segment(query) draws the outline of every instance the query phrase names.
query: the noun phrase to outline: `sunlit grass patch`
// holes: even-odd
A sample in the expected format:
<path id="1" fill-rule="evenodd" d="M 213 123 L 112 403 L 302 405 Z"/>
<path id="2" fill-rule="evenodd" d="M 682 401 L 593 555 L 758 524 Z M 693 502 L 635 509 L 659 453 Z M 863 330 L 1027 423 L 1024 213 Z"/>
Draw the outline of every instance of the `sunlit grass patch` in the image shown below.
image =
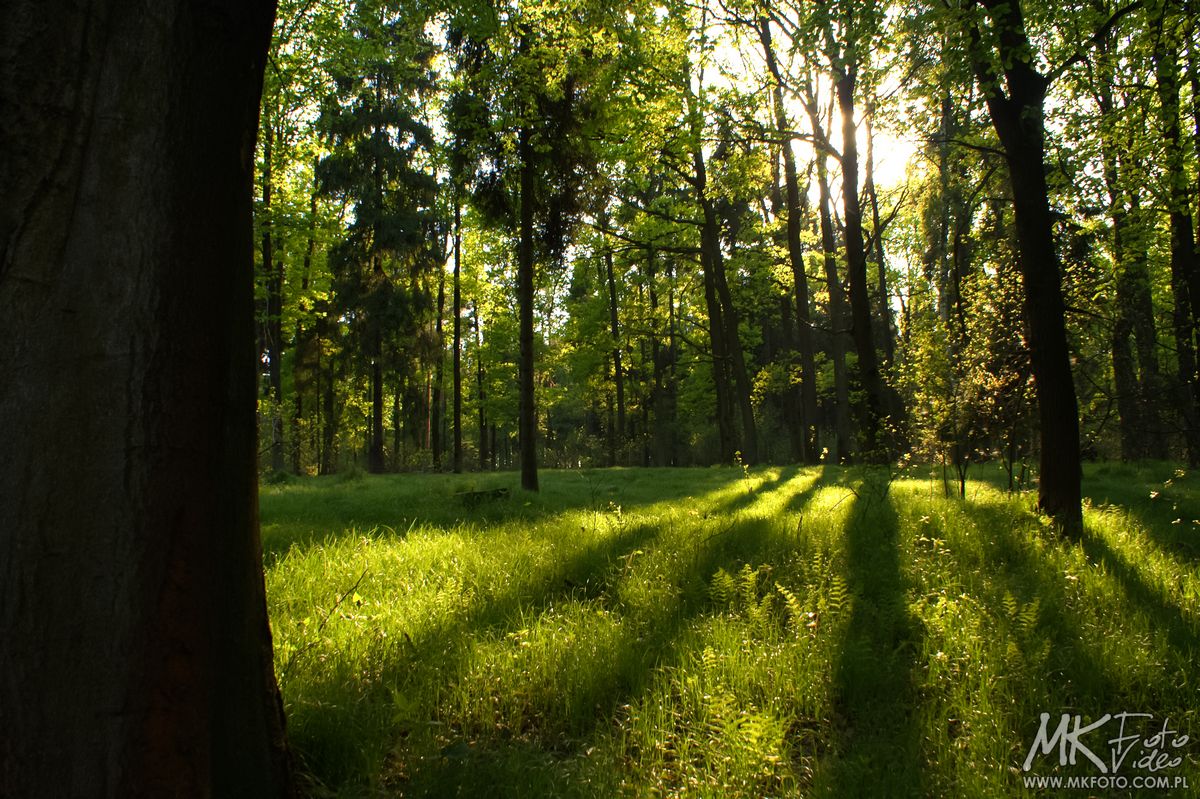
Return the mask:
<path id="1" fill-rule="evenodd" d="M 1192 670 L 1197 655 L 1200 575 L 1184 538 L 1153 505 L 1152 489 L 1186 509 L 1195 496 L 1191 478 L 1168 471 L 1101 477 L 1105 499 L 1091 499 L 1082 541 L 1060 540 L 1036 512 L 1030 495 L 1009 495 L 987 481 L 970 482 L 967 502 L 945 498 L 938 483 L 875 469 L 627 470 L 546 473 L 539 497 L 519 493 L 468 510 L 455 500 L 462 483 L 448 476 L 367 477 L 354 481 L 305 481 L 263 489 L 269 600 L 292 741 L 314 783 L 337 795 L 662 796 L 1021 796 L 1020 767 L 1043 713 L 1150 712 L 1187 732 L 1200 732 Z M 512 475 L 486 475 L 472 485 L 501 486 Z M 1194 755 L 1177 772 L 1198 779 Z"/>

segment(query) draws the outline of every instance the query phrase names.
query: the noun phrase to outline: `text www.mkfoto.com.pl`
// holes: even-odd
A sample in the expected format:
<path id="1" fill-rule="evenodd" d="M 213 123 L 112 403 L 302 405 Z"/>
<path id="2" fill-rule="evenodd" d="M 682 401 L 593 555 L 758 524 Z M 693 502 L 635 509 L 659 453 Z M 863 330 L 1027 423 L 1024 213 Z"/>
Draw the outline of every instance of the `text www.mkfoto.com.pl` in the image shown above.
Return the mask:
<path id="1" fill-rule="evenodd" d="M 1141 789 L 1184 790 L 1188 788 L 1187 778 L 1182 776 L 1162 775 L 1138 775 L 1130 777 L 1122 775 L 1105 776 L 1101 775 L 1026 775 L 1022 777 L 1025 788 L 1050 789 L 1115 790 Z"/>

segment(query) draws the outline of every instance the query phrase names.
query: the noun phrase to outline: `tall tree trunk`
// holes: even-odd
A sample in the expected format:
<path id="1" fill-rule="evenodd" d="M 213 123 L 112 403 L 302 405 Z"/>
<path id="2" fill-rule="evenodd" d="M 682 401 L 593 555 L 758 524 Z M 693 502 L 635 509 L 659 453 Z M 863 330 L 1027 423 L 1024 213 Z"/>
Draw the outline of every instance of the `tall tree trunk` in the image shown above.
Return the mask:
<path id="1" fill-rule="evenodd" d="M 722 307 L 716 289 L 714 254 L 720 248 L 719 235 L 705 224 L 701 238 L 701 265 L 705 299 L 709 318 L 708 330 L 711 350 L 718 437 L 718 459 L 721 464 L 732 464 L 737 446 L 735 436 L 730 380 L 730 359 L 727 348 L 726 329 Z"/>
<path id="2" fill-rule="evenodd" d="M 430 434 L 433 465 L 436 471 L 440 471 L 444 446 L 442 433 L 443 429 L 444 406 L 443 393 L 445 352 L 443 319 L 445 310 L 445 272 L 444 265 L 440 265 L 438 279 L 437 317 L 435 325 L 435 332 L 437 343 L 437 357 L 432 380 L 430 417 Z M 454 244 L 457 248 L 457 237 Z"/>
<path id="3" fill-rule="evenodd" d="M 303 472 L 303 456 L 302 427 L 304 412 L 303 393 L 301 375 L 307 368 L 299 354 L 307 349 L 312 339 L 312 332 L 305 330 L 301 319 L 297 319 L 295 337 L 297 352 L 293 367 L 294 409 L 292 424 L 293 445 L 292 449 L 293 461 L 293 471 L 298 474 Z M 302 302 L 301 311 L 308 311 L 307 294 L 310 285 L 312 264 L 316 247 L 317 194 L 314 168 L 314 185 L 310 197 L 309 216 L 305 252 L 302 266 L 301 291 L 305 298 Z M 318 343 L 317 367 L 319 371 L 319 340 Z"/>
<path id="4" fill-rule="evenodd" d="M 274 144 L 277 132 L 268 124 L 263 131 L 262 207 L 263 217 L 261 244 L 263 273 L 267 290 L 266 319 L 264 324 L 266 351 L 269 373 L 268 394 L 271 427 L 271 470 L 277 472 L 284 469 L 282 409 L 282 299 L 283 265 L 282 260 L 276 260 L 274 250 L 272 209 Z"/>
<path id="5" fill-rule="evenodd" d="M 462 347 L 461 325 L 462 321 L 461 288 L 461 206 L 457 193 L 455 197 L 454 236 L 453 296 L 452 304 L 454 321 L 453 328 L 453 472 L 457 474 L 463 471 L 462 424 L 462 406 L 463 400 L 461 363 Z M 483 409 L 481 403 L 481 428 Z M 480 400 L 482 404 L 482 387 Z"/>
<path id="6" fill-rule="evenodd" d="M 895 356 L 895 336 L 888 284 L 882 225 L 874 176 L 874 141 L 873 120 L 874 110 L 873 106 L 868 108 L 864 121 L 867 144 L 866 160 L 864 180 L 864 191 L 869 203 L 872 219 L 872 254 L 876 262 L 878 282 L 878 311 L 880 323 L 880 336 L 885 366 L 889 367 L 893 364 Z"/>
<path id="7" fill-rule="evenodd" d="M 1078 409 L 1067 340 L 1059 261 L 1054 241 L 1044 162 L 1043 104 L 1048 81 L 1034 67 L 1019 0 L 980 0 L 1000 33 L 996 40 L 1009 94 L 1004 94 L 999 76 L 992 73 L 990 62 L 976 52 L 975 69 L 994 127 L 1003 146 L 1011 182 L 1026 317 L 1029 327 L 1031 359 L 1039 406 L 1040 454 L 1039 505 L 1068 535 L 1082 532 L 1081 475 Z M 977 27 L 972 29 L 973 46 L 978 50 L 982 38 Z"/>
<path id="8" fill-rule="evenodd" d="M 740 316 L 734 304 L 728 284 L 723 252 L 720 243 L 720 226 L 716 211 L 711 201 L 705 200 L 702 204 L 705 219 L 704 226 L 711 240 L 716 240 L 716 245 L 711 251 L 711 260 L 717 297 L 721 305 L 726 350 L 729 355 L 729 364 L 734 383 L 735 397 L 742 423 L 741 454 L 744 462 L 753 464 L 759 461 L 757 434 L 752 402 L 752 390 L 743 348 L 740 339 Z"/>
<path id="9" fill-rule="evenodd" d="M 1200 266 L 1190 210 L 1189 189 L 1180 121 L 1180 80 L 1178 58 L 1180 53 L 1176 30 L 1177 20 L 1166 19 L 1156 40 L 1155 51 L 1156 77 L 1160 122 L 1166 142 L 1165 176 L 1168 183 L 1168 210 L 1170 226 L 1171 278 L 1174 301 L 1173 317 L 1178 369 L 1178 406 L 1184 425 L 1188 460 L 1191 465 L 1200 465 L 1200 387 L 1198 383 L 1196 355 L 1196 304 L 1200 297 Z"/>
<path id="10" fill-rule="evenodd" d="M 524 126 L 519 133 L 518 154 L 520 161 L 519 236 L 517 290 L 519 311 L 519 434 L 521 482 L 524 490 L 538 491 L 537 456 L 537 430 L 535 398 L 533 317 L 534 293 L 534 154 L 531 131 Z"/>
<path id="11" fill-rule="evenodd" d="M 801 232 L 806 210 L 806 194 L 801 192 L 794 151 L 788 133 L 791 127 L 784 103 L 783 78 L 774 51 L 769 20 L 764 17 L 759 20 L 759 34 L 769 71 L 773 79 L 773 102 L 777 127 L 783 140 L 781 147 L 784 169 L 786 213 L 786 230 L 789 258 L 794 284 L 796 312 L 796 339 L 799 352 L 801 372 L 800 393 L 800 446 L 799 457 L 803 462 L 814 463 L 819 459 L 819 443 L 816 423 L 817 403 L 815 360 L 807 275 L 805 270 Z"/>
<path id="12" fill-rule="evenodd" d="M 852 452 L 851 418 L 849 396 L 849 383 L 846 361 L 846 316 L 843 293 L 837 267 L 837 257 L 831 206 L 831 195 L 828 178 L 826 155 L 819 153 L 817 161 L 819 197 L 819 215 L 825 277 L 829 297 L 830 353 L 833 366 L 835 395 L 834 426 L 837 462 L 848 462 Z"/>
<path id="13" fill-rule="evenodd" d="M 855 107 L 856 71 L 854 65 L 848 65 L 836 82 L 836 94 L 842 117 L 842 188 L 844 212 L 844 231 L 851 319 L 851 333 L 858 361 L 858 372 L 865 399 L 860 426 L 863 439 L 862 455 L 869 461 L 886 460 L 888 448 L 883 437 L 883 427 L 886 421 L 883 391 L 872 327 L 866 256 L 863 237 L 861 204 L 858 191 L 858 161 Z"/>
<path id="14" fill-rule="evenodd" d="M 252 152 L 273 2 L 157 3 L 152 16 L 132 4 L 14 0 L 6 9 L 0 33 L 0 133 L 7 154 L 0 161 L 0 308 L 0 426 L 4 439 L 0 484 L 0 795 L 16 797 L 115 796 L 287 796 L 291 784 L 266 611 L 256 508 L 256 379 L 253 293 Z"/>
<path id="15" fill-rule="evenodd" d="M 1144 457 L 1165 458 L 1167 454 L 1159 405 L 1162 389 L 1157 360 L 1150 280 L 1142 241 L 1139 190 L 1126 168 L 1127 161 L 1121 155 L 1123 136 L 1119 135 L 1121 119 L 1114 94 L 1114 67 L 1110 42 L 1106 42 L 1096 60 L 1094 92 L 1101 118 L 1100 139 L 1103 173 L 1109 197 L 1116 290 L 1115 316 L 1111 338 L 1112 359 L 1119 420 L 1121 456 L 1126 461 Z"/>
<path id="16" fill-rule="evenodd" d="M 619 325 L 618 304 L 612 253 L 609 243 L 605 240 L 604 262 L 609 311 L 610 333 L 612 340 L 612 348 L 611 352 L 616 396 L 616 423 L 614 444 L 615 450 L 623 451 L 627 430 L 624 375 Z M 607 213 L 602 213 L 600 221 L 602 231 L 606 234 L 608 222 Z"/>

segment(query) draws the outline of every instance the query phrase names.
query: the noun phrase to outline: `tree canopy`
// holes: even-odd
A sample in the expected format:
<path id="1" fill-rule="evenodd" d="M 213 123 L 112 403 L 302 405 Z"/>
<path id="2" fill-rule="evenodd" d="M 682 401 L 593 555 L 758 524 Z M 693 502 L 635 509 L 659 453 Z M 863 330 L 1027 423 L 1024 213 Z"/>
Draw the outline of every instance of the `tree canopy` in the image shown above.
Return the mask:
<path id="1" fill-rule="evenodd" d="M 971 464 L 998 460 L 1015 484 L 1037 479 L 1043 508 L 1068 528 L 1078 527 L 1080 458 L 1200 458 L 1196 345 L 1199 106 L 1196 24 L 1182 3 L 891 2 L 638 2 L 615 9 L 586 2 L 437 4 L 284 2 L 268 74 L 258 180 L 260 264 L 264 428 L 295 471 L 331 472 L 361 461 L 373 470 L 441 467 L 445 441 L 459 440 L 459 462 L 486 469 L 521 465 L 526 487 L 536 488 L 536 465 L 669 465 L 750 462 L 933 461 L 962 478 Z"/>

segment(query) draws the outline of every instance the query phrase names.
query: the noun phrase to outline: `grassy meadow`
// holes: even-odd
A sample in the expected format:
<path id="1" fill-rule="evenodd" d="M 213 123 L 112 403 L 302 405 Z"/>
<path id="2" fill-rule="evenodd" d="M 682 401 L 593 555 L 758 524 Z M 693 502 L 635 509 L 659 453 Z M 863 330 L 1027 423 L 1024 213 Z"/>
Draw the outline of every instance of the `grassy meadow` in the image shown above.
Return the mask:
<path id="1" fill-rule="evenodd" d="M 276 664 L 289 716 L 289 734 L 312 796 L 547 797 L 981 797 L 1039 795 L 1023 784 L 1021 767 L 1044 712 L 1097 719 L 1107 713 L 1144 712 L 1197 740 L 1179 748 L 1183 763 L 1160 772 L 1200 788 L 1200 479 L 1162 466 L 1099 465 L 1087 470 L 1086 535 L 1078 542 L 1059 540 L 1034 509 L 1033 496 L 1002 491 L 999 471 L 978 467 L 964 501 L 945 497 L 939 473 L 839 467 L 545 471 L 540 495 L 522 493 L 515 474 L 370 476 L 306 479 L 262 487 L 261 516 Z M 1098 774 L 1087 764 L 1058 769 L 1057 750 L 1034 768 L 1036 774 Z M 1107 761 L 1106 735 L 1088 739 Z M 1143 795 L 1190 795 L 1156 789 Z"/>

